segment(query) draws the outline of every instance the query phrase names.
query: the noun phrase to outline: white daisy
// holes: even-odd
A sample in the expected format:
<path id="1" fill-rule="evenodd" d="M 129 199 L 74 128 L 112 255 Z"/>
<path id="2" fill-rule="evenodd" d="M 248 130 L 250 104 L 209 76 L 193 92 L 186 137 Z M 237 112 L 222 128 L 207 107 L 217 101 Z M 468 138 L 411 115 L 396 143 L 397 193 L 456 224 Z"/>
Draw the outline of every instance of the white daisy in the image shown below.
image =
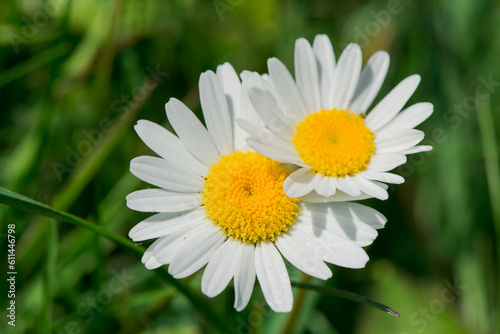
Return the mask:
<path id="1" fill-rule="evenodd" d="M 303 38 L 297 40 L 295 50 L 295 81 L 281 62 L 275 58 L 268 59 L 269 75 L 260 76 L 255 73 L 245 76 L 250 79 L 248 95 L 252 104 L 266 125 L 258 126 L 247 120 L 239 120 L 238 124 L 252 136 L 247 139 L 248 145 L 260 154 L 284 163 L 291 163 L 299 167 L 284 182 L 285 193 L 291 197 L 301 197 L 313 191 L 327 197 L 347 194 L 354 197 L 364 194 L 381 199 L 387 199 L 388 195 L 385 187 L 376 181 L 396 184 L 404 182 L 403 177 L 387 172 L 406 162 L 406 155 L 431 150 L 431 146 L 416 146 L 424 137 L 424 132 L 413 129 L 431 115 L 434 107 L 429 103 L 417 103 L 400 112 L 419 84 L 420 76 L 412 75 L 402 81 L 364 117 L 383 83 L 389 64 L 389 55 L 383 51 L 376 52 L 368 61 L 362 71 L 362 56 L 360 47 L 356 44 L 349 44 L 336 62 L 331 42 L 326 35 L 317 35 L 312 46 Z"/>
<path id="2" fill-rule="evenodd" d="M 267 303 L 275 312 L 291 311 L 293 300 L 290 280 L 282 256 L 304 273 L 325 280 L 333 274 L 325 262 L 349 268 L 362 268 L 369 258 L 362 247 L 370 245 L 377 235 L 376 229 L 384 227 L 386 219 L 375 210 L 356 203 L 338 203 L 339 197 L 330 202 L 314 194 L 294 199 L 287 197 L 283 190 L 283 182 L 290 172 L 278 162 L 248 150 L 245 143 L 245 132 L 234 125 L 235 118 L 244 117 L 259 125 L 259 117 L 252 109 L 234 69 L 227 63 L 218 67 L 216 73 L 209 71 L 201 75 L 199 84 L 201 103 L 207 129 L 181 101 L 172 98 L 166 105 L 167 117 L 178 135 L 176 136 L 157 124 L 142 120 L 134 127 L 142 140 L 161 157 L 144 156 L 132 159 L 130 170 L 135 176 L 159 188 L 135 191 L 127 196 L 127 204 L 130 209 L 145 212 L 159 212 L 132 228 L 129 235 L 136 243 L 156 238 L 144 254 L 142 261 L 149 270 L 165 264 L 169 264 L 168 271 L 176 278 L 183 278 L 191 275 L 206 265 L 201 284 L 203 293 L 210 297 L 218 296 L 233 279 L 235 294 L 235 308 L 240 311 L 248 304 L 257 277 Z"/>

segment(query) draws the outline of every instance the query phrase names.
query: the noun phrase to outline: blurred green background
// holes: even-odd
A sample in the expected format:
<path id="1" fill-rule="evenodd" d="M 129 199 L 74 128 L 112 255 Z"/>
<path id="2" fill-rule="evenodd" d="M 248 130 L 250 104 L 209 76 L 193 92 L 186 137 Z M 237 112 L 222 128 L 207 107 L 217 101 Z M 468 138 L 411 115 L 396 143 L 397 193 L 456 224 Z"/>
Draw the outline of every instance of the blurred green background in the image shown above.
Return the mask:
<path id="1" fill-rule="evenodd" d="M 129 173 L 129 162 L 135 156 L 151 153 L 134 132 L 132 125 L 139 119 L 148 119 L 168 127 L 163 107 L 170 97 L 181 99 L 200 116 L 197 85 L 200 73 L 228 61 L 240 72 L 247 69 L 266 73 L 266 58 L 277 56 L 293 71 L 293 49 L 296 38 L 313 39 L 318 32 L 330 36 L 337 56 L 350 41 L 361 44 L 365 61 L 378 49 L 388 50 L 392 62 L 378 101 L 405 77 L 418 72 L 423 80 L 408 104 L 427 100 L 435 105 L 435 113 L 420 128 L 426 132 L 425 143 L 435 146 L 433 151 L 413 156 L 397 172 L 406 178 L 406 183 L 391 188 L 389 201 L 364 201 L 387 216 L 388 223 L 367 251 L 371 259 L 364 270 L 333 268 L 334 276 L 325 284 L 368 296 L 397 310 L 402 315 L 398 319 L 373 308 L 310 291 L 295 314 L 274 314 L 264 303 L 258 286 L 248 307 L 240 314 L 233 309 L 234 294 L 231 287 L 208 303 L 238 333 L 498 333 L 499 305 L 500 193 L 498 164 L 500 84 L 500 2 L 484 0 L 428 1 L 405 0 L 379 1 L 266 1 L 262 0 L 178 1 L 21 0 L 0 2 L 0 88 L 3 106 L 0 115 L 0 186 L 97 223 L 123 236 L 138 222 L 149 215 L 130 211 L 125 205 L 126 194 L 147 186 Z M 73 225 L 57 222 L 0 205 L 0 253 L 6 254 L 7 224 L 15 224 L 16 248 L 16 327 L 7 326 L 7 255 L 0 259 L 0 333 L 203 333 L 217 331 L 178 291 L 144 268 L 138 259 L 108 240 Z M 201 273 L 182 281 L 200 295 Z M 299 273 L 291 272 L 293 280 L 301 279 Z"/>

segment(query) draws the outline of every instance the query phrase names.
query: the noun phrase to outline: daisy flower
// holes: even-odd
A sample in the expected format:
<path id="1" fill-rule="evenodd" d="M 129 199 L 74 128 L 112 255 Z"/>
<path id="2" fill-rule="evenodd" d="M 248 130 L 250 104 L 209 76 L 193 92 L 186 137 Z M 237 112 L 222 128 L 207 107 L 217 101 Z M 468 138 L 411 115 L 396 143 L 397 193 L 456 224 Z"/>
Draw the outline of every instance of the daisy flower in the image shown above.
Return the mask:
<path id="1" fill-rule="evenodd" d="M 129 235 L 135 242 L 156 239 L 145 252 L 142 261 L 149 270 L 168 263 L 168 272 L 176 278 L 183 278 L 191 275 L 206 265 L 201 282 L 201 289 L 209 298 L 219 295 L 233 279 L 235 294 L 234 306 L 239 312 L 248 304 L 257 277 L 267 303 L 275 312 L 286 312 L 291 310 L 293 302 L 290 280 L 283 257 L 306 274 L 322 279 L 328 278 L 333 274 L 325 262 L 345 267 L 362 268 L 369 258 L 362 247 L 370 245 L 377 235 L 376 229 L 384 227 L 386 219 L 375 210 L 357 203 L 339 202 L 340 196 L 329 202 L 315 194 L 297 198 L 288 198 L 283 191 L 283 182 L 291 172 L 279 163 L 248 149 L 245 142 L 246 133 L 234 125 L 236 117 L 244 117 L 259 124 L 259 117 L 252 109 L 234 69 L 228 63 L 218 67 L 216 73 L 209 71 L 202 74 L 199 83 L 201 104 L 206 124 L 206 129 L 195 115 L 179 100 L 172 98 L 166 105 L 167 116 L 177 135 L 152 122 L 142 120 L 134 127 L 142 140 L 160 157 L 143 156 L 132 159 L 130 170 L 138 178 L 159 188 L 140 190 L 127 195 L 127 206 L 133 210 L 158 213 L 144 220 L 131 229 Z"/>
<path id="2" fill-rule="evenodd" d="M 380 199 L 388 199 L 388 193 L 380 182 L 399 184 L 405 181 L 403 177 L 387 172 L 406 162 L 406 155 L 431 150 L 431 146 L 416 146 L 424 137 L 424 132 L 413 129 L 431 115 L 434 107 L 429 103 L 417 103 L 401 111 L 403 107 L 416 89 L 420 81 L 420 75 L 412 75 L 402 81 L 373 108 L 365 115 L 381 87 L 389 67 L 389 55 L 383 51 L 376 52 L 368 61 L 362 71 L 362 56 L 360 47 L 356 44 L 349 44 L 336 62 L 331 42 L 326 35 L 317 35 L 312 46 L 303 38 L 297 40 L 295 48 L 295 81 L 281 61 L 275 58 L 268 59 L 269 75 L 260 76 L 255 73 L 246 76 L 252 79 L 248 94 L 252 104 L 266 125 L 260 126 L 243 119 L 237 123 L 251 135 L 247 141 L 248 145 L 258 153 L 283 163 L 290 163 L 300 167 L 284 181 L 284 192 L 291 197 L 301 197 L 313 191 L 328 198 L 337 194 L 358 197 L 363 194 Z"/>

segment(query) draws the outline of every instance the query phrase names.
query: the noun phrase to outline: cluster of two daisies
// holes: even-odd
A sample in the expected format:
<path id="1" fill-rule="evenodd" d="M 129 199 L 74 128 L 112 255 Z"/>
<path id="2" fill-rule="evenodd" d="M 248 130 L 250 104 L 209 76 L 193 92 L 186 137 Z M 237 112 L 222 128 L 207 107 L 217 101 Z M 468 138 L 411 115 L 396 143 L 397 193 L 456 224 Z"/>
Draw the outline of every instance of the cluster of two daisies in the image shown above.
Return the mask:
<path id="1" fill-rule="evenodd" d="M 131 160 L 131 172 L 140 179 L 158 188 L 140 190 L 127 195 L 127 206 L 133 210 L 158 213 L 134 226 L 128 235 L 136 242 L 154 239 L 141 260 L 149 270 L 167 264 L 169 273 L 176 278 L 188 277 L 206 265 L 201 282 L 202 292 L 211 297 L 219 295 L 233 279 L 235 295 L 234 307 L 240 311 L 248 304 L 257 278 L 268 305 L 276 312 L 287 312 L 292 309 L 293 301 L 290 279 L 283 258 L 306 274 L 325 280 L 333 274 L 325 262 L 348 268 L 363 268 L 369 259 L 363 247 L 371 244 L 387 220 L 378 211 L 352 201 L 373 197 L 384 200 L 388 197 L 386 183 L 402 183 L 405 179 L 388 171 L 406 162 L 406 155 L 431 150 L 430 146 L 418 145 L 425 133 L 413 128 L 432 114 L 433 106 L 428 103 L 417 103 L 401 111 L 421 80 L 418 75 L 407 77 L 365 115 L 381 87 L 389 67 L 389 55 L 382 51 L 374 53 L 362 70 L 362 55 L 359 45 L 349 44 L 336 63 L 331 41 L 324 35 L 317 35 L 312 46 L 304 39 L 297 40 L 295 50 L 295 80 L 278 58 L 268 60 L 269 75 L 244 71 L 239 78 L 232 66 L 226 63 L 202 74 L 199 83 L 201 105 L 206 126 L 179 100 L 172 98 L 166 105 L 167 117 L 177 136 L 156 124 L 145 120 L 139 121 L 135 128 L 141 139 L 160 157 L 142 156 Z"/>

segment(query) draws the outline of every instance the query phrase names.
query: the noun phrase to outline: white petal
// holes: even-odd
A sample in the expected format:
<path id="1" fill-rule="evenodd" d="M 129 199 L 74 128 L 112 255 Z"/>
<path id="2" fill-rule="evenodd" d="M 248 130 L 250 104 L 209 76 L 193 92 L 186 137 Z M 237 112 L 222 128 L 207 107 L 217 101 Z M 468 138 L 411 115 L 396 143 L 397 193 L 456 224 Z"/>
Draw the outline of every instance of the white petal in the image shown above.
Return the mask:
<path id="1" fill-rule="evenodd" d="M 172 213 L 162 213 L 154 215 L 139 223 L 130 230 L 129 237 L 136 242 L 162 237 L 173 233 L 179 230 L 189 228 L 191 224 L 200 224 L 205 217 L 204 209 L 198 209 L 190 212 Z"/>
<path id="2" fill-rule="evenodd" d="M 291 151 L 289 146 L 279 145 L 279 142 L 277 138 L 274 138 L 274 145 L 268 144 L 263 144 L 259 141 L 255 140 L 254 137 L 249 137 L 246 141 L 249 146 L 254 150 L 260 154 L 265 156 L 271 159 L 284 163 L 291 163 L 300 166 L 304 166 L 303 162 L 295 151 Z"/>
<path id="3" fill-rule="evenodd" d="M 362 56 L 360 47 L 356 44 L 352 43 L 348 45 L 339 58 L 334 75 L 334 82 L 331 88 L 331 93 L 333 96 L 333 104 L 328 109 L 336 108 L 340 110 L 348 108 L 358 83 L 362 64 Z"/>
<path id="4" fill-rule="evenodd" d="M 293 296 L 290 281 L 286 267 L 281 256 L 275 247 L 273 243 L 267 242 L 260 242 L 256 244 L 255 255 L 255 267 L 258 280 L 267 303 L 276 312 L 287 312 L 291 311 L 293 304 Z"/>
<path id="5" fill-rule="evenodd" d="M 410 129 L 416 127 L 428 118 L 432 114 L 433 110 L 433 104 L 426 102 L 417 103 L 407 108 L 400 113 L 388 124 L 379 130 L 376 134 L 380 134 L 405 129 Z"/>
<path id="6" fill-rule="evenodd" d="M 208 224 L 196 222 L 194 224 L 190 224 L 185 226 L 181 229 L 179 229 L 171 234 L 161 237 L 152 244 L 149 249 L 152 249 L 152 253 L 151 255 L 155 257 L 157 261 L 163 264 L 169 264 L 172 260 L 174 256 L 182 245 L 191 240 L 190 236 L 193 232 L 196 233 L 200 230 L 205 230 L 209 228 Z"/>
<path id="7" fill-rule="evenodd" d="M 229 113 L 233 122 L 236 117 L 240 117 L 239 112 L 240 112 L 239 107 L 241 96 L 241 84 L 237 74 L 232 65 L 227 62 L 218 66 L 216 72 L 217 77 L 220 83 L 225 94 L 226 99 Z"/>
<path id="8" fill-rule="evenodd" d="M 200 100 L 204 117 L 206 123 L 207 129 L 214 141 L 220 154 L 223 155 L 233 151 L 233 133 L 232 124 L 225 94 L 221 85 L 215 73 L 211 71 L 208 71 L 201 74 L 199 83 L 200 95 Z"/>
<path id="9" fill-rule="evenodd" d="M 432 146 L 426 145 L 421 145 L 413 147 L 412 147 L 408 149 L 401 151 L 402 154 L 412 154 L 416 153 L 425 152 L 429 151 L 433 149 Z"/>
<path id="10" fill-rule="evenodd" d="M 295 53 L 294 57 L 295 63 L 295 73 L 297 85 L 303 97 L 304 102 L 308 112 L 312 113 L 320 110 L 320 88 L 317 62 L 311 46 L 307 40 L 303 38 L 299 38 L 296 42 L 295 47 Z"/>
<path id="11" fill-rule="evenodd" d="M 144 266 L 149 270 L 156 269 L 162 265 L 154 256 L 154 250 L 158 244 L 162 242 L 166 237 L 161 237 L 154 242 L 147 248 L 142 257 L 141 262 L 146 265 Z"/>
<path id="12" fill-rule="evenodd" d="M 367 62 L 361 74 L 353 99 L 349 108 L 350 111 L 355 114 L 365 113 L 372 103 L 379 91 L 386 76 L 388 69 L 390 60 L 389 59 L 389 55 L 384 51 L 378 51 Z"/>
<path id="13" fill-rule="evenodd" d="M 367 179 L 372 180 L 395 184 L 400 184 L 404 183 L 404 178 L 398 175 L 392 173 L 382 172 L 375 171 L 367 169 L 359 174 L 361 176 Z"/>
<path id="14" fill-rule="evenodd" d="M 358 203 L 350 202 L 344 203 L 331 203 L 330 206 L 336 217 L 353 217 L 358 220 L 364 223 L 369 225 L 375 229 L 383 228 L 387 220 L 381 213 L 374 209 L 364 205 Z"/>
<path id="15" fill-rule="evenodd" d="M 311 249 L 307 247 L 307 241 L 306 241 L 298 235 L 284 233 L 277 237 L 275 242 L 276 246 L 284 257 L 293 265 L 306 274 L 325 280 L 332 276 L 332 272 L 328 267 L 321 259 L 317 257 Z"/>
<path id="16" fill-rule="evenodd" d="M 328 197 L 334 195 L 336 192 L 336 186 L 332 185 L 332 184 L 329 177 L 324 177 L 324 175 L 321 179 L 321 180 L 317 186 L 315 186 L 315 189 L 318 194 L 322 196 Z"/>
<path id="17" fill-rule="evenodd" d="M 358 245 L 365 246 L 371 244 L 378 234 L 375 228 L 358 217 L 356 208 L 352 208 L 348 206 L 340 206 L 344 203 L 329 203 L 327 204 L 305 203 L 301 206 L 302 210 L 295 225 L 299 230 L 307 232 L 317 236 L 324 230 L 354 242 Z M 365 220 L 372 221 L 375 219 L 380 219 L 381 214 L 377 213 L 379 217 L 373 218 L 368 218 Z"/>
<path id="18" fill-rule="evenodd" d="M 375 106 L 371 112 L 365 117 L 365 125 L 374 132 L 381 128 L 392 120 L 403 107 L 415 91 L 420 81 L 420 75 L 413 75 L 406 78 L 401 82 Z"/>
<path id="19" fill-rule="evenodd" d="M 222 244 L 226 237 L 222 232 L 220 228 L 208 222 L 208 224 L 212 227 L 203 231 L 196 231 L 197 233 L 190 234 L 191 240 L 184 243 L 182 247 L 175 254 L 169 266 L 168 272 L 175 278 L 183 278 L 191 275 L 204 266 L 209 260 L 216 249 Z M 188 239 L 188 235 L 186 235 L 185 239 Z"/>
<path id="20" fill-rule="evenodd" d="M 353 201 L 357 201 L 367 199 L 373 197 L 369 195 L 361 193 L 362 194 L 356 197 L 349 195 L 338 189 L 335 194 L 329 197 L 325 197 L 320 195 L 315 192 L 311 192 L 308 194 L 301 197 L 302 201 L 310 203 L 323 203 L 338 202 Z"/>
<path id="21" fill-rule="evenodd" d="M 405 163 L 407 159 L 405 155 L 400 153 L 389 153 L 387 154 L 377 154 L 370 158 L 369 165 L 368 163 L 368 168 L 373 170 L 382 172 L 391 170 Z"/>
<path id="22" fill-rule="evenodd" d="M 199 193 L 181 193 L 173 192 L 162 189 L 146 189 L 142 190 L 136 191 L 126 197 L 128 207 L 133 210 L 144 212 L 177 212 L 192 209 L 201 205 L 201 198 Z"/>
<path id="23" fill-rule="evenodd" d="M 366 179 L 358 174 L 351 178 L 357 184 L 361 191 L 376 198 L 381 200 L 385 200 L 388 198 L 388 194 L 386 190 L 377 185 L 373 182 L 369 180 Z"/>
<path id="24" fill-rule="evenodd" d="M 320 79 L 321 91 L 321 109 L 328 109 L 328 106 L 333 105 L 333 95 L 329 93 L 333 84 L 335 65 L 335 55 L 329 38 L 325 35 L 316 35 L 313 45 L 313 50 L 316 56 L 318 63 L 318 70 Z"/>
<path id="25" fill-rule="evenodd" d="M 288 197 L 292 198 L 301 197 L 309 193 L 313 190 L 315 179 L 322 177 L 318 174 L 315 174 L 311 172 L 309 168 L 300 168 L 292 173 L 285 179 L 283 187 L 284 191 Z"/>
<path id="26" fill-rule="evenodd" d="M 254 259 L 255 247 L 253 244 L 239 242 L 237 251 L 238 257 L 242 260 L 235 269 L 234 281 L 235 297 L 234 307 L 238 311 L 243 310 L 249 302 L 254 286 L 256 276 L 255 267 L 255 257 Z"/>
<path id="27" fill-rule="evenodd" d="M 277 105 L 277 103 L 272 96 L 271 96 L 265 91 L 256 87 L 252 87 L 249 92 L 249 97 L 251 102 L 257 113 L 269 129 L 278 136 L 289 139 L 295 134 L 295 121 L 289 118 L 290 115 L 284 115 Z"/>
<path id="28" fill-rule="evenodd" d="M 139 120 L 137 125 L 135 126 L 135 130 L 146 145 L 163 158 L 183 168 L 189 169 L 201 176 L 205 176 L 208 172 L 208 166 L 204 164 L 194 157 L 187 149 L 178 137 L 158 124 L 144 120 Z"/>
<path id="29" fill-rule="evenodd" d="M 354 242 L 340 237 L 332 233 L 325 231 L 319 236 L 315 236 L 318 243 L 328 252 L 325 257 L 324 260 L 330 263 L 347 268 L 363 268 L 368 260 L 368 256 L 362 248 Z"/>
<path id="30" fill-rule="evenodd" d="M 140 179 L 153 185 L 170 190 L 181 192 L 200 192 L 203 188 L 203 178 L 187 170 L 185 170 L 161 158 L 147 156 L 135 157 L 131 162 L 130 171 Z"/>
<path id="31" fill-rule="evenodd" d="M 351 178 L 350 176 L 346 176 L 342 178 L 335 178 L 335 182 L 336 182 L 339 189 L 348 195 L 354 197 L 359 197 L 361 194 L 359 187 Z"/>
<path id="32" fill-rule="evenodd" d="M 376 149 L 376 154 L 379 154 L 399 152 L 406 150 L 416 145 L 423 139 L 425 135 L 422 131 L 419 130 L 409 129 L 392 132 L 384 135 L 378 136 L 376 135 L 374 142 Z"/>
<path id="33" fill-rule="evenodd" d="M 363 268 L 368 260 L 368 257 L 365 251 L 356 242 L 326 230 L 311 226 L 306 223 L 301 224 L 295 224 L 292 228 L 292 232 L 296 235 L 304 239 L 316 256 L 318 256 L 324 261 L 340 266 L 350 268 Z"/>
<path id="34" fill-rule="evenodd" d="M 307 117 L 307 111 L 299 91 L 292 77 L 284 65 L 276 58 L 270 58 L 268 61 L 268 66 L 270 78 L 278 96 L 286 107 L 286 111 L 295 117 L 299 115 L 303 117 Z"/>
<path id="35" fill-rule="evenodd" d="M 168 119 L 183 143 L 192 154 L 207 165 L 210 166 L 219 160 L 219 154 L 212 138 L 208 132 L 196 116 L 180 101 L 172 97 L 165 107 Z"/>
<path id="36" fill-rule="evenodd" d="M 237 262 L 244 262 L 247 260 L 237 256 L 238 242 L 231 239 L 228 239 L 215 251 L 209 261 L 202 277 L 201 286 L 202 292 L 209 297 L 215 297 L 224 290 L 234 276 L 236 265 L 237 267 Z"/>

